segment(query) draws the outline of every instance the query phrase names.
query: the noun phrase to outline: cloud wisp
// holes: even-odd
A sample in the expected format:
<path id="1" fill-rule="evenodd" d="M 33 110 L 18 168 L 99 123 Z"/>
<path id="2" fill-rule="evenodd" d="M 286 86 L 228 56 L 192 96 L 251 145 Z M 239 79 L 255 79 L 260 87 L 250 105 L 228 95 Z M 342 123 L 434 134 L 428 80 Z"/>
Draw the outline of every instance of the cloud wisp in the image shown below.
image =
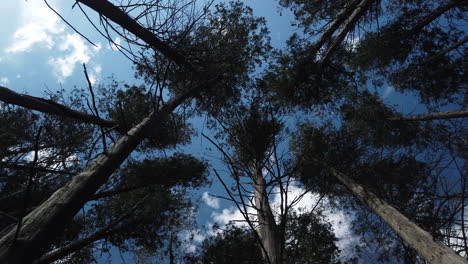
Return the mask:
<path id="1" fill-rule="evenodd" d="M 217 209 L 219 208 L 219 199 L 218 199 L 214 197 L 210 196 L 208 192 L 204 192 L 202 195 L 202 199 L 208 206 L 212 208 Z"/>
<path id="2" fill-rule="evenodd" d="M 51 10 L 41 1 L 22 1 L 20 8 L 20 26 L 14 33 L 9 44 L 4 51 L 11 56 L 18 54 L 34 51 L 47 52 L 47 50 L 53 50 L 54 54 L 48 59 L 47 63 L 52 67 L 53 73 L 56 77 L 58 82 L 63 82 L 74 73 L 77 64 L 89 63 L 94 56 L 99 52 L 101 46 L 98 42 L 98 47 L 93 47 L 77 34 L 67 32 L 65 25 L 55 13 Z M 58 1 L 50 1 L 50 5 L 57 6 Z"/>

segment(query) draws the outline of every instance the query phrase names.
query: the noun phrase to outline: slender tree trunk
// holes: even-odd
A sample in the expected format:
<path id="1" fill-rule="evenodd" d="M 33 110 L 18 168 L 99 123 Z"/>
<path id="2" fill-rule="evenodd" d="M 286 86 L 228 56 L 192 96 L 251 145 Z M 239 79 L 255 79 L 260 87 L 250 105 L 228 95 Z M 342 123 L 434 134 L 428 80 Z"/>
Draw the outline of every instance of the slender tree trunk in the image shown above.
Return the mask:
<path id="1" fill-rule="evenodd" d="M 331 44 L 325 53 L 322 59 L 322 61 L 326 61 L 330 58 L 329 57 L 335 48 L 342 42 L 345 37 L 354 27 L 357 22 L 364 14 L 370 6 L 374 0 L 362 0 L 359 4 L 354 10 L 352 14 L 348 17 L 344 23 L 344 24 L 340 31 Z"/>
<path id="2" fill-rule="evenodd" d="M 437 120 L 446 119 L 457 118 L 461 118 L 468 117 L 468 109 L 459 109 L 461 110 L 456 110 L 443 112 L 427 114 L 413 116 L 399 117 L 389 118 L 389 120 L 396 121 L 420 121 Z"/>
<path id="3" fill-rule="evenodd" d="M 271 264 L 285 264 L 285 255 L 284 248 L 281 244 L 278 234 L 278 230 L 269 202 L 266 183 L 262 174 L 262 166 L 258 162 L 255 170 L 254 191 L 255 208 L 257 212 L 258 224 L 258 232 L 266 253 L 262 251 L 265 259 L 271 262 Z"/>
<path id="4" fill-rule="evenodd" d="M 24 218 L 19 235 L 15 238 L 16 227 L 12 227 L 2 232 L 2 237 L 0 240 L 0 263 L 18 264 L 29 263 L 38 258 L 47 250 L 51 242 L 66 226 L 94 193 L 107 181 L 110 176 L 122 163 L 145 137 L 147 133 L 160 124 L 162 120 L 168 116 L 175 108 L 192 95 L 193 90 L 171 100 L 152 113 L 118 140 L 110 149 L 107 153 L 99 155 L 94 162 L 89 165 L 80 173 L 72 178 L 66 185 L 59 189 L 46 201 L 36 208 Z"/>
<path id="5" fill-rule="evenodd" d="M 13 91 L 5 87 L 0 86 L 0 100 L 6 103 L 15 105 L 42 112 L 48 114 L 74 119 L 79 121 L 85 123 L 95 124 L 104 127 L 111 128 L 116 125 L 113 121 L 104 120 L 98 117 L 85 113 L 77 111 L 55 102 L 54 101 L 32 96 L 20 94 Z"/>
<path id="6" fill-rule="evenodd" d="M 367 191 L 364 187 L 352 180 L 342 173 L 332 168 L 330 168 L 331 173 L 355 195 L 358 199 L 369 207 L 372 211 L 380 216 L 393 230 L 425 259 L 429 264 L 468 264 L 467 260 L 458 255 L 451 249 L 434 239 L 429 233 L 422 229 L 404 215 L 371 192 Z"/>

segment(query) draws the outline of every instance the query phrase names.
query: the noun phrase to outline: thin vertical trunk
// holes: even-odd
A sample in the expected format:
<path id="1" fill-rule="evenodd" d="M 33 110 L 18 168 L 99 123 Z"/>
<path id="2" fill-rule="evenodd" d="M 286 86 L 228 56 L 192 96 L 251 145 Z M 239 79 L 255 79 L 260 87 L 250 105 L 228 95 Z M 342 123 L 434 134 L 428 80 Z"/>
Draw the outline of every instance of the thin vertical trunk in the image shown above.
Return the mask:
<path id="1" fill-rule="evenodd" d="M 267 188 L 265 180 L 262 174 L 262 166 L 257 163 L 255 170 L 254 189 L 255 209 L 256 207 L 258 222 L 258 232 L 265 251 L 263 253 L 265 260 L 270 261 L 271 264 L 285 264 L 285 254 L 283 245 L 281 245 L 278 233 L 278 229 L 270 206 L 267 192 Z"/>
<path id="2" fill-rule="evenodd" d="M 116 125 L 113 121 L 104 120 L 96 116 L 74 110 L 68 107 L 55 102 L 54 101 L 32 96 L 20 94 L 13 91 L 5 87 L 0 86 L 0 100 L 8 104 L 11 104 L 27 108 L 33 110 L 39 111 L 43 113 L 74 119 L 84 123 L 95 124 L 104 127 L 111 128 Z"/>
<path id="3" fill-rule="evenodd" d="M 332 168 L 330 168 L 331 173 L 343 184 L 362 202 L 368 206 L 371 210 L 377 214 L 404 240 L 424 258 L 429 264 L 468 264 L 467 260 L 458 255 L 451 249 L 434 239 L 429 233 L 422 229 L 409 219 L 406 217 L 393 207 L 381 199 L 371 192 L 367 191 L 364 187 L 352 180 L 342 173 Z"/>
<path id="4" fill-rule="evenodd" d="M 389 120 L 396 121 L 422 121 L 437 120 L 446 119 L 457 118 L 461 118 L 468 117 L 468 109 L 459 109 L 461 110 L 457 110 L 426 114 L 413 116 L 399 117 L 389 118 Z"/>
<path id="5" fill-rule="evenodd" d="M 123 136 L 112 146 L 108 152 L 98 156 L 94 162 L 89 165 L 80 173 L 72 178 L 66 185 L 59 189 L 46 201 L 36 208 L 24 218 L 18 237 L 15 240 L 16 227 L 11 227 L 3 231 L 0 241 L 0 263 L 7 263 L 11 264 L 22 263 L 30 263 L 34 260 L 39 258 L 48 248 L 50 244 L 56 236 L 62 232 L 66 226 L 94 193 L 107 181 L 110 176 L 122 163 L 145 137 L 147 133 L 160 124 L 162 120 L 168 116 L 174 109 L 184 101 L 189 98 L 193 91 L 174 98 L 144 119 L 141 123 L 137 125 Z"/>

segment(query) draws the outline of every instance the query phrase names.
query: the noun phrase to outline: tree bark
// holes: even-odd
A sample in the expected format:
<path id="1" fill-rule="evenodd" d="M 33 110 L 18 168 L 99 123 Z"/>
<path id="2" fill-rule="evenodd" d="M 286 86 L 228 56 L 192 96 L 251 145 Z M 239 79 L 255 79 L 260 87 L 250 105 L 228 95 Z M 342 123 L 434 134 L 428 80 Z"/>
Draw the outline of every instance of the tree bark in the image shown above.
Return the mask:
<path id="1" fill-rule="evenodd" d="M 371 192 L 367 191 L 364 187 L 352 180 L 342 173 L 332 168 L 330 168 L 331 173 L 343 184 L 362 202 L 368 206 L 371 210 L 382 218 L 394 231 L 423 257 L 429 264 L 467 264 L 468 261 L 443 244 L 435 240 L 429 233 L 422 229 L 404 215 Z"/>
<path id="2" fill-rule="evenodd" d="M 325 43 L 327 41 L 331 38 L 333 34 L 352 12 L 357 5 L 360 1 L 361 0 L 356 0 L 351 3 L 351 4 L 346 6 L 338 13 L 336 17 L 319 38 L 315 43 L 315 44 L 310 47 L 307 52 L 308 54 L 305 61 L 309 61 L 313 60 L 316 55 L 316 54 L 322 47 Z"/>
<path id="3" fill-rule="evenodd" d="M 461 118 L 468 117 L 468 109 L 459 109 L 461 110 L 456 110 L 443 112 L 427 114 L 413 116 L 399 117 L 389 118 L 389 120 L 394 121 L 422 121 L 437 120 L 446 119 L 457 118 Z"/>
<path id="4" fill-rule="evenodd" d="M 61 232 L 93 194 L 107 181 L 110 176 L 122 163 L 145 137 L 147 133 L 160 124 L 162 120 L 168 116 L 175 108 L 192 95 L 195 89 L 174 98 L 158 109 L 154 111 L 139 124 L 134 127 L 123 136 L 112 146 L 108 152 L 98 156 L 94 162 L 89 165 L 80 173 L 72 178 L 66 185 L 59 189 L 46 201 L 36 208 L 23 219 L 23 223 L 17 239 L 15 239 L 16 228 L 12 227 L 2 232 L 2 237 L 0 240 L 0 263 L 18 264 L 23 263 L 30 263 L 34 260 L 39 258 L 48 247 L 55 237 Z"/>
<path id="5" fill-rule="evenodd" d="M 106 0 L 77 0 L 77 2 L 82 3 L 95 11 L 101 15 L 107 18 L 133 34 L 163 54 L 169 59 L 173 61 L 178 65 L 193 70 L 192 66 L 179 51 L 176 50 L 155 36 L 152 32 L 145 28 L 123 11 Z"/>
<path id="6" fill-rule="evenodd" d="M 95 124 L 104 127 L 111 128 L 116 125 L 113 121 L 104 120 L 98 117 L 85 113 L 77 111 L 55 102 L 54 101 L 32 96 L 20 94 L 13 91 L 5 87 L 0 86 L 0 100 L 8 104 L 11 104 L 19 106 L 49 114 L 74 119 L 84 123 Z"/>
<path id="7" fill-rule="evenodd" d="M 365 12 L 370 6 L 374 0 L 362 0 L 359 4 L 354 10 L 352 14 L 348 17 L 344 23 L 344 24 L 340 31 L 331 44 L 325 53 L 322 59 L 322 62 L 326 61 L 330 58 L 329 57 L 333 51 L 343 40 L 348 33 L 355 25 Z"/>
<path id="8" fill-rule="evenodd" d="M 262 170 L 261 165 L 257 163 L 255 170 L 254 189 L 255 208 L 257 212 L 258 224 L 258 232 L 264 248 L 263 255 L 265 260 L 270 262 L 272 264 L 285 264 L 285 252 L 284 248 L 281 244 L 278 234 L 278 230 L 269 202 L 268 195 L 266 189 L 266 183 L 262 174 Z"/>

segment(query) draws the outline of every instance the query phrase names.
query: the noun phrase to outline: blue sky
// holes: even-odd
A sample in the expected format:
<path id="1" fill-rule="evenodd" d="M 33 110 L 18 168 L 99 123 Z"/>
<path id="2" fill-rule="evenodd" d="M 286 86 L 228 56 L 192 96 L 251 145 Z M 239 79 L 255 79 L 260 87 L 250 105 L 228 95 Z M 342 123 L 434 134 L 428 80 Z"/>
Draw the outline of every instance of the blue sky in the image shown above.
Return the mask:
<path id="1" fill-rule="evenodd" d="M 63 16 L 85 35 L 95 43 L 97 47 L 92 46 L 61 21 L 42 1 L 5 1 L 0 12 L 0 64 L 0 84 L 15 91 L 36 96 L 44 96 L 44 91 L 70 90 L 74 87 L 86 88 L 87 84 L 82 69 L 82 63 L 86 63 L 94 85 L 106 84 L 107 78 L 113 76 L 118 81 L 122 81 L 132 84 L 142 82 L 135 79 L 131 62 L 107 43 L 105 39 L 99 36 L 79 11 L 70 9 L 72 1 L 49 1 Z M 237 220 L 242 218 L 232 203 L 209 196 L 209 194 L 221 195 L 225 194 L 219 183 L 214 179 L 210 187 L 200 190 L 197 194 L 200 199 L 200 209 L 197 217 L 201 227 L 196 237 L 199 241 L 211 230 L 202 228 L 215 223 L 224 224 L 231 220 Z M 288 37 L 294 29 L 290 24 L 293 15 L 287 10 L 281 10 L 280 17 L 277 1 L 247 0 L 246 4 L 253 8 L 255 15 L 266 17 L 273 45 L 278 48 L 283 47 Z M 352 216 L 340 211 L 329 211 L 328 215 L 336 234 L 340 239 L 340 244 L 346 253 L 359 239 L 351 233 L 349 220 Z M 221 161 L 211 158 L 219 155 L 210 144 L 197 135 L 190 146 L 179 148 L 210 160 L 212 167 L 222 168 Z M 404 102 L 401 96 L 395 93 L 390 86 L 380 93 L 393 102 Z M 419 104 L 413 99 L 407 97 L 407 103 L 400 103 L 401 110 L 407 112 L 412 110 Z M 318 197 L 311 194 L 304 197 L 300 205 L 310 209 Z M 193 125 L 199 132 L 204 128 L 203 117 Z M 301 193 L 300 187 L 294 186 L 291 190 L 291 195 L 297 195 Z M 120 257 L 111 257 L 113 263 L 120 263 Z"/>

